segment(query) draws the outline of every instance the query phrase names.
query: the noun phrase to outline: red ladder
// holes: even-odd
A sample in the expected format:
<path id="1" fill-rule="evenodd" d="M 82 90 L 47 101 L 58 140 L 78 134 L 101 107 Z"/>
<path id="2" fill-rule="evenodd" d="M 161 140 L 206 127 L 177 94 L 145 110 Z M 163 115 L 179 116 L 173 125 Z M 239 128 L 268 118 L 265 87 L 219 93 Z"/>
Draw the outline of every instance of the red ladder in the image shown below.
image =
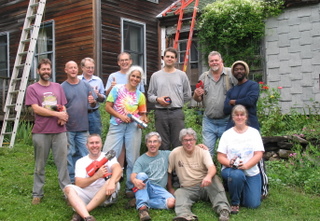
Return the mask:
<path id="1" fill-rule="evenodd" d="M 175 37 L 174 44 L 173 48 L 178 49 L 178 43 L 183 22 L 184 11 L 190 4 L 194 2 L 194 5 L 192 19 L 190 27 L 189 32 L 186 51 L 185 54 L 183 67 L 183 71 L 186 72 L 189 60 L 190 49 L 191 47 L 192 42 L 193 34 L 196 18 L 196 17 L 198 10 L 199 0 L 181 0 L 174 3 L 162 13 L 162 16 L 166 16 L 168 13 L 172 12 L 176 15 L 179 15 L 177 27 Z"/>

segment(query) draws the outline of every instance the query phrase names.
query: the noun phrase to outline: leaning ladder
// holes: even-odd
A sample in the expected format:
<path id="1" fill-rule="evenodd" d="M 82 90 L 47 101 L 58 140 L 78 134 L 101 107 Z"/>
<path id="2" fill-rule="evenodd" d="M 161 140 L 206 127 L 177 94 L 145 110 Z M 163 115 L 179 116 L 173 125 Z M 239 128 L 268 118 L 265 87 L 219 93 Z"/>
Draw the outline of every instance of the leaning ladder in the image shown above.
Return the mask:
<path id="1" fill-rule="evenodd" d="M 42 19 L 46 3 L 46 0 L 30 0 L 28 7 L 20 40 L 13 70 L 9 86 L 5 104 L 4 109 L 4 115 L 1 133 L 0 138 L 0 147 L 3 147 L 4 144 L 9 144 L 9 148 L 13 148 L 19 123 L 22 108 L 26 89 L 29 76 L 36 47 L 37 40 Z M 9 140 L 10 138 L 10 142 L 4 142 L 5 138 Z M 26 47 L 29 50 L 25 50 Z"/>

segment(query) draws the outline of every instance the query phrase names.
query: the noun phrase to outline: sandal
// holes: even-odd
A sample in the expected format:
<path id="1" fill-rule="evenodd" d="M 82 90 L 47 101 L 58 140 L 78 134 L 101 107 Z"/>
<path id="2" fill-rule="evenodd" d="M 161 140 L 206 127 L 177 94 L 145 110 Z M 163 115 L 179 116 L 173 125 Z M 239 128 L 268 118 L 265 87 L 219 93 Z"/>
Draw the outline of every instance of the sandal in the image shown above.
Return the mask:
<path id="1" fill-rule="evenodd" d="M 237 214 L 239 211 L 239 205 L 232 205 L 231 208 L 231 214 Z"/>

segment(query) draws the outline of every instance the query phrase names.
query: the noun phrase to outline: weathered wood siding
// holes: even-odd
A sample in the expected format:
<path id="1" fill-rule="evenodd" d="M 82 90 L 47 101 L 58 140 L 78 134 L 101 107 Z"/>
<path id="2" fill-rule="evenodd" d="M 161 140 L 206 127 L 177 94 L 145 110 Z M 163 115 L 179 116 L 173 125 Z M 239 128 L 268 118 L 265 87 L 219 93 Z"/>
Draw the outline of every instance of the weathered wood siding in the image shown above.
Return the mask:
<path id="1" fill-rule="evenodd" d="M 157 22 L 156 16 L 163 10 L 172 4 L 173 0 L 162 0 L 157 4 L 143 0 L 133 0 L 129 1 L 119 0 L 101 0 L 102 22 L 102 58 L 103 80 L 106 81 L 110 73 L 117 71 L 119 68 L 117 64 L 117 56 L 121 51 L 121 18 L 131 19 L 140 22 L 146 23 L 146 37 L 147 69 L 148 83 L 151 74 L 160 69 L 160 53 L 158 21 Z"/>
<path id="2" fill-rule="evenodd" d="M 92 0 L 48 0 L 46 6 L 43 21 L 54 20 L 55 25 L 56 73 L 56 81 L 61 82 L 65 80 L 66 76 L 64 72 L 64 66 L 67 61 L 73 60 L 80 64 L 81 59 L 87 56 L 94 57 L 95 55 L 93 49 L 94 42 L 93 33 L 93 21 Z M 29 1 L 28 0 L 14 1 L 9 2 L 4 0 L 0 0 L 0 32 L 10 32 L 10 70 L 12 70 L 14 63 L 20 38 L 22 28 Z"/>

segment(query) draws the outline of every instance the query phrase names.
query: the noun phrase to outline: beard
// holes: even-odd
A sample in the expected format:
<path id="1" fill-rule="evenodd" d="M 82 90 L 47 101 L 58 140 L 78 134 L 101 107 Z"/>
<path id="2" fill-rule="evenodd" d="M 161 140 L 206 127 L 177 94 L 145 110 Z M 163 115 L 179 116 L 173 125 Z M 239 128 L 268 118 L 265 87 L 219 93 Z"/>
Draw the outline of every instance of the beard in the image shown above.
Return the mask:
<path id="1" fill-rule="evenodd" d="M 217 71 L 218 71 L 220 67 L 218 66 L 214 66 L 213 68 L 212 66 L 212 71 L 216 72 Z"/>
<path id="2" fill-rule="evenodd" d="M 51 77 L 51 74 L 40 74 L 40 78 L 44 81 L 49 81 Z"/>
<path id="3" fill-rule="evenodd" d="M 246 75 L 244 74 L 236 74 L 235 77 L 238 81 L 241 81 L 246 78 Z"/>

